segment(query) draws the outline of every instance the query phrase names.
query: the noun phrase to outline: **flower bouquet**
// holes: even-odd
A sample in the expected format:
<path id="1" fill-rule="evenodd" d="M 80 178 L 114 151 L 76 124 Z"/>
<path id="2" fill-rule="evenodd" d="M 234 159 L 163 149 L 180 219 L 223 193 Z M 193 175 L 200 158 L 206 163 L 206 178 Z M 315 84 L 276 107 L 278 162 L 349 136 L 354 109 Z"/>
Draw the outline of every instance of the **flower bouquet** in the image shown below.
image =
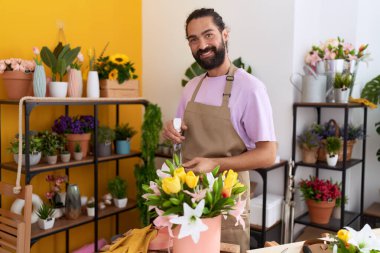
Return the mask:
<path id="1" fill-rule="evenodd" d="M 232 170 L 226 171 L 219 173 L 219 165 L 211 172 L 205 174 L 195 175 L 193 171 L 185 172 L 184 168 L 178 164 L 178 159 L 175 155 L 174 164 L 171 161 L 167 160 L 161 170 L 156 171 L 159 178 L 154 182 L 151 181 L 149 186 L 143 184 L 143 189 L 146 193 L 143 195 L 150 210 L 154 210 L 152 217 L 156 217 L 153 222 L 157 227 L 162 228 L 167 227 L 171 237 L 185 238 L 191 236 L 195 248 L 199 241 L 205 239 L 206 243 L 211 241 L 207 238 L 202 238 L 202 232 L 208 230 L 208 226 L 205 223 L 206 218 L 210 218 L 231 215 L 236 219 L 236 226 L 240 224 L 245 228 L 245 222 L 241 216 L 244 210 L 246 200 L 241 200 L 241 194 L 246 191 L 246 187 L 239 182 L 237 173 Z M 219 247 L 220 241 L 220 233 L 215 246 L 212 247 Z M 217 231 L 210 230 L 214 235 Z M 172 228 L 176 228 L 173 233 Z M 179 230 L 178 235 L 175 230 Z M 176 248 L 175 244 L 176 240 L 174 242 L 174 248 Z"/>
<path id="2" fill-rule="evenodd" d="M 345 227 L 344 229 L 339 230 L 337 234 L 333 239 L 331 243 L 333 253 L 373 253 L 380 252 L 380 239 L 376 237 L 371 228 L 367 223 L 359 232 L 349 227 Z"/>
<path id="3" fill-rule="evenodd" d="M 336 199 L 341 197 L 341 192 L 338 183 L 334 183 L 330 180 L 326 180 L 320 179 L 316 177 L 310 176 L 311 177 L 307 180 L 304 179 L 299 182 L 299 186 L 303 197 L 306 201 L 308 207 L 310 220 L 314 223 L 319 224 L 328 224 L 334 207 Z"/>

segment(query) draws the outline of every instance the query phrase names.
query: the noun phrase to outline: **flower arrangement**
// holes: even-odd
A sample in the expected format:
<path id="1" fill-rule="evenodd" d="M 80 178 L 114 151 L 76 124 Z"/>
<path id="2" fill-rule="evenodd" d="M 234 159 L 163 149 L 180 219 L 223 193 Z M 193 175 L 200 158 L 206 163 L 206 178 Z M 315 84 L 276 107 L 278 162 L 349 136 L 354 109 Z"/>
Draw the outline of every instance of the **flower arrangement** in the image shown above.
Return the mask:
<path id="1" fill-rule="evenodd" d="M 120 84 L 127 80 L 132 79 L 136 79 L 138 76 L 134 74 L 135 70 L 133 66 L 134 64 L 130 61 L 129 57 L 123 54 L 115 54 L 110 56 L 101 56 L 97 59 L 96 66 L 99 75 L 99 79 L 104 79 L 117 80 L 119 84 Z"/>
<path id="2" fill-rule="evenodd" d="M 310 51 L 306 54 L 305 61 L 308 65 L 312 67 L 316 67 L 317 63 L 323 60 L 343 59 L 347 61 L 356 60 L 363 60 L 369 56 L 369 53 L 364 53 L 368 46 L 368 44 L 363 44 L 356 50 L 352 43 L 345 42 L 343 38 L 338 37 L 337 39 L 329 39 L 325 42 L 320 44 L 319 46 L 313 45 Z"/>
<path id="3" fill-rule="evenodd" d="M 303 179 L 299 182 L 299 186 L 303 197 L 306 200 L 314 200 L 318 202 L 323 201 L 328 201 L 330 202 L 336 199 L 341 197 L 341 192 L 338 183 L 334 183 L 333 184 L 331 180 L 326 180 L 320 179 L 317 177 L 309 176 L 311 177 L 307 180 Z"/>
<path id="4" fill-rule="evenodd" d="M 88 133 L 92 131 L 94 129 L 95 125 L 95 121 L 93 116 L 89 115 L 73 116 L 75 117 L 65 116 L 63 115 L 54 121 L 54 124 L 52 128 L 53 131 L 59 134 L 65 134 L 69 133 L 72 134 L 79 134 Z"/>
<path id="5" fill-rule="evenodd" d="M 364 136 L 364 132 L 363 125 L 360 125 L 356 126 L 352 124 L 348 124 L 347 135 L 347 140 L 353 140 L 362 139 Z M 342 126 L 341 131 L 342 134 L 344 132 L 344 128 Z"/>
<path id="6" fill-rule="evenodd" d="M 367 223 L 359 232 L 349 227 L 345 227 L 345 228 L 338 231 L 336 236 L 333 239 L 331 243 L 333 253 L 359 253 L 363 252 L 368 253 L 373 253 L 380 252 L 380 239 L 376 237 L 371 228 Z"/>
<path id="7" fill-rule="evenodd" d="M 320 142 L 322 138 L 317 132 L 315 132 L 313 128 L 307 128 L 302 134 L 298 136 L 298 142 L 301 148 L 310 150 L 318 148 L 320 146 Z"/>
<path id="8" fill-rule="evenodd" d="M 207 225 L 206 227 L 200 218 L 208 218 L 215 217 L 219 215 L 231 215 L 235 217 L 237 222 L 236 225 L 240 224 L 245 228 L 245 223 L 241 216 L 244 210 L 246 200 L 241 200 L 241 194 L 246 190 L 246 186 L 240 183 L 238 179 L 238 174 L 232 170 L 226 171 L 219 174 L 219 166 L 212 171 L 206 174 L 195 175 L 192 171 L 185 172 L 184 168 L 179 165 L 176 155 L 174 165 L 171 161 L 167 160 L 161 170 L 156 171 L 159 178 L 154 182 L 152 180 L 149 185 L 143 185 L 143 189 L 145 193 L 142 197 L 147 200 L 145 204 L 149 206 L 149 210 L 155 209 L 151 217 L 156 217 L 153 223 L 158 227 L 168 227 L 170 233 L 172 236 L 172 226 L 181 225 L 179 235 L 179 239 L 191 235 L 194 243 L 198 242 L 200 236 L 200 232 L 207 230 Z"/>
<path id="9" fill-rule="evenodd" d="M 63 184 L 68 182 L 67 176 L 49 175 L 47 175 L 46 180 L 50 185 L 50 189 L 45 195 L 48 200 L 53 208 L 60 208 L 64 206 L 63 201 L 60 196 L 59 193 L 61 192 L 61 188 Z"/>
<path id="10" fill-rule="evenodd" d="M 42 65 L 42 60 L 40 56 L 40 51 L 38 47 L 33 47 L 33 54 L 35 55 L 35 59 L 34 57 L 33 59 L 36 65 Z"/>
<path id="11" fill-rule="evenodd" d="M 18 71 L 26 73 L 30 73 L 34 71 L 35 67 L 35 62 L 32 60 L 26 60 L 18 58 L 11 58 L 7 59 L 0 59 L 0 74 L 4 73 L 6 71 Z"/>

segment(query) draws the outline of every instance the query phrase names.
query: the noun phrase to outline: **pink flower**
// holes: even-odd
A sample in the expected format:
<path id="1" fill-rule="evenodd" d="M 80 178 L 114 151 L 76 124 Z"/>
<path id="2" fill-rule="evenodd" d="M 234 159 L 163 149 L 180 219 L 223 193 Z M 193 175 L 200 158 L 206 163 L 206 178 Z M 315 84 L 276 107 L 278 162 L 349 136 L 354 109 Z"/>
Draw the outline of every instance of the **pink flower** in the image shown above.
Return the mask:
<path id="1" fill-rule="evenodd" d="M 35 55 L 39 55 L 40 53 L 40 51 L 38 47 L 33 47 L 33 52 Z"/>
<path id="2" fill-rule="evenodd" d="M 236 205 L 233 209 L 233 210 L 229 212 L 229 214 L 236 218 L 236 222 L 235 226 L 238 226 L 240 222 L 241 226 L 242 225 L 244 231 L 245 229 L 245 222 L 241 215 L 243 214 L 245 208 L 246 202 L 246 200 L 241 201 L 240 197 L 239 200 Z"/>
<path id="3" fill-rule="evenodd" d="M 203 199 L 204 199 L 206 195 L 207 189 L 204 189 L 200 191 L 196 191 L 195 193 L 193 193 L 187 190 L 182 191 L 186 193 L 192 197 L 191 202 L 192 200 L 192 203 L 198 202 Z"/>
<path id="4" fill-rule="evenodd" d="M 46 195 L 46 198 L 50 200 L 51 199 L 55 196 L 55 193 L 53 192 L 46 192 L 45 197 Z"/>
<path id="5" fill-rule="evenodd" d="M 336 53 L 333 52 L 327 49 L 325 49 L 325 55 L 324 59 L 329 60 L 334 60 L 336 57 Z"/>
<path id="6" fill-rule="evenodd" d="M 343 50 L 346 51 L 350 52 L 351 51 L 355 48 L 354 47 L 351 43 L 345 42 L 343 45 Z"/>
<path id="7" fill-rule="evenodd" d="M 316 65 L 319 61 L 323 60 L 319 57 L 318 52 L 314 51 L 312 51 L 306 55 L 306 57 L 305 62 L 310 65 L 314 67 L 316 67 Z"/>
<path id="8" fill-rule="evenodd" d="M 169 234 L 172 238 L 173 236 L 172 230 L 171 228 L 173 224 L 170 221 L 171 219 L 176 218 L 179 216 L 177 215 L 163 215 L 164 213 L 163 211 L 157 208 L 155 208 L 155 210 L 158 215 L 158 216 L 153 222 L 154 225 L 159 228 L 166 227 L 168 227 Z"/>
<path id="9" fill-rule="evenodd" d="M 79 62 L 83 62 L 84 61 L 84 57 L 82 53 L 80 51 L 77 56 L 77 58 Z"/>

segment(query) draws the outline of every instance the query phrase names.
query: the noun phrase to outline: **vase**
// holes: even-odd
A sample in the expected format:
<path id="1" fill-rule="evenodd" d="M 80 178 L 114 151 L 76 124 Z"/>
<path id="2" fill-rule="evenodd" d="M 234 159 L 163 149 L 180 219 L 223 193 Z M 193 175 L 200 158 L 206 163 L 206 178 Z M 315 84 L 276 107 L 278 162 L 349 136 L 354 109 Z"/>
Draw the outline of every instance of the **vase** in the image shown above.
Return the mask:
<path id="1" fill-rule="evenodd" d="M 178 236 L 181 226 L 177 226 L 174 230 L 173 251 L 175 253 L 190 253 L 199 252 L 216 253 L 220 253 L 221 228 L 221 215 L 211 218 L 205 218 L 201 220 L 208 228 L 207 230 L 200 233 L 200 237 L 199 242 L 195 244 L 191 236 L 188 236 L 178 240 Z"/>
<path id="2" fill-rule="evenodd" d="M 66 193 L 65 208 L 65 214 L 66 218 L 71 219 L 76 219 L 80 216 L 81 212 L 81 199 L 79 189 L 77 185 L 75 184 L 69 184 L 67 187 Z"/>
<path id="3" fill-rule="evenodd" d="M 163 251 L 167 250 L 173 246 L 173 240 L 171 240 L 170 235 L 168 229 L 168 227 L 161 227 L 163 228 L 159 228 L 158 231 L 157 235 L 154 239 L 150 241 L 148 249 L 154 251 Z"/>
<path id="4" fill-rule="evenodd" d="M 324 201 L 316 202 L 318 201 L 308 199 L 306 202 L 309 212 L 309 217 L 312 223 L 319 224 L 328 224 L 334 207 L 335 207 L 335 200 L 328 202 L 329 201 Z"/>
<path id="5" fill-rule="evenodd" d="M 67 93 L 67 82 L 50 82 L 48 86 L 49 86 L 49 92 L 51 97 L 64 98 L 66 97 Z"/>
<path id="6" fill-rule="evenodd" d="M 74 69 L 70 69 L 68 77 L 68 96 L 71 97 L 81 97 L 82 95 L 82 85 L 83 87 L 82 79 L 82 75 L 80 70 Z"/>
<path id="7" fill-rule="evenodd" d="M 39 228 L 45 230 L 50 229 L 54 226 L 55 218 L 51 218 L 47 219 L 38 219 L 38 224 Z"/>
<path id="8" fill-rule="evenodd" d="M 67 148 L 68 150 L 74 158 L 75 145 L 78 143 L 80 145 L 82 154 L 84 159 L 87 156 L 89 147 L 89 143 L 91 138 L 91 133 L 85 133 L 83 134 L 65 134 L 65 135 L 67 139 L 67 143 L 68 147 Z"/>
<path id="9" fill-rule="evenodd" d="M 11 99 L 19 99 L 25 96 L 32 96 L 33 94 L 33 81 L 32 83 L 33 74 L 31 73 L 25 73 L 21 71 L 6 71 L 0 75 L 2 77 L 4 86 L 8 98 Z"/>
<path id="10" fill-rule="evenodd" d="M 348 103 L 350 91 L 352 89 L 346 88 L 337 88 L 339 89 L 334 89 L 334 94 L 335 102 L 338 103 Z"/>
<path id="11" fill-rule="evenodd" d="M 45 97 L 46 95 L 46 76 L 44 68 L 42 65 L 36 65 L 33 77 L 33 88 L 34 96 L 37 97 Z"/>
<path id="12" fill-rule="evenodd" d="M 116 143 L 116 153 L 119 154 L 123 155 L 131 153 L 130 152 L 130 142 L 126 140 L 117 140 Z"/>
<path id="13" fill-rule="evenodd" d="M 89 71 L 87 81 L 87 97 L 92 98 L 99 98 L 100 96 L 100 92 L 99 81 L 98 72 L 96 71 Z"/>
<path id="14" fill-rule="evenodd" d="M 303 148 L 302 151 L 302 162 L 311 164 L 315 164 L 317 160 L 318 154 L 318 148 L 309 149 L 305 148 Z"/>

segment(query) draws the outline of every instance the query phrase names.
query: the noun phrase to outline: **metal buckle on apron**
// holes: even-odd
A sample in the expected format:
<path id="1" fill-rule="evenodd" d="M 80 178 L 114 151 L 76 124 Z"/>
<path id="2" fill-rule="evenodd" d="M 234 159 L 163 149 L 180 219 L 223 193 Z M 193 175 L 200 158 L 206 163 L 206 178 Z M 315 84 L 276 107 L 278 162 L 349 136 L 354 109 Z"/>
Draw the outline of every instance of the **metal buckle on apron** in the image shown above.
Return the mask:
<path id="1" fill-rule="evenodd" d="M 231 94 L 229 93 L 223 93 L 223 96 L 226 96 L 231 97 Z"/>
<path id="2" fill-rule="evenodd" d="M 226 80 L 229 81 L 233 81 L 234 80 L 234 76 L 226 76 Z"/>

